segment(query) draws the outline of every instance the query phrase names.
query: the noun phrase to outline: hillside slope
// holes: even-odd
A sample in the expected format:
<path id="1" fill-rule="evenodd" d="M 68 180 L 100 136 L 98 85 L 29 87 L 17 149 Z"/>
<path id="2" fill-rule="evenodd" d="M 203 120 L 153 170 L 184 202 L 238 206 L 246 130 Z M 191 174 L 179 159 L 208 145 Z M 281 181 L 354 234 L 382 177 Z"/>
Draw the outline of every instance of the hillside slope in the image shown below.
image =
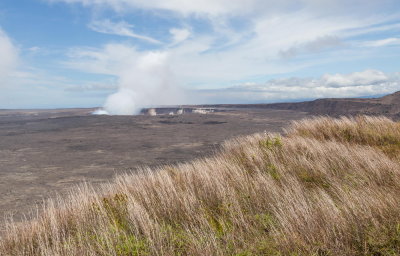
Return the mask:
<path id="1" fill-rule="evenodd" d="M 229 141 L 224 144 L 223 149 L 213 157 L 175 166 L 168 166 L 154 170 L 144 169 L 138 174 L 119 176 L 114 182 L 95 191 L 88 186 L 75 189 L 70 198 L 49 204 L 44 214 L 33 221 L 19 225 L 11 223 L 0 243 L 0 255 L 244 255 L 400 255 L 400 123 L 385 118 L 371 117 L 359 117 L 355 119 L 314 118 L 293 123 L 284 137 L 276 134 L 258 134 Z"/>

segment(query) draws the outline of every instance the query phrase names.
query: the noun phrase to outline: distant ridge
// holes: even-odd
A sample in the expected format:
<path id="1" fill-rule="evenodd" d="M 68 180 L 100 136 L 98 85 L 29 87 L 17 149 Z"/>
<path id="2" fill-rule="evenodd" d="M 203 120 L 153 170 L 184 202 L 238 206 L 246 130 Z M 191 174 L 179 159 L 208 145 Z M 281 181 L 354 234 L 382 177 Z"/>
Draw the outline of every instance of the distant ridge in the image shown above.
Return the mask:
<path id="1" fill-rule="evenodd" d="M 311 101 L 284 103 L 258 104 L 235 104 L 213 105 L 204 105 L 204 107 L 246 108 L 259 108 L 283 110 L 292 110 L 306 112 L 316 115 L 327 115 L 335 117 L 341 116 L 362 115 L 383 115 L 400 121 L 400 90 L 392 94 L 377 98 L 324 98 Z"/>
<path id="2" fill-rule="evenodd" d="M 312 101 L 293 103 L 285 103 L 265 104 L 263 108 L 293 110 L 308 112 L 312 114 L 329 115 L 333 116 L 366 114 L 369 115 L 385 115 L 396 119 L 400 119 L 400 91 L 378 98 L 331 98 L 319 99 Z"/>

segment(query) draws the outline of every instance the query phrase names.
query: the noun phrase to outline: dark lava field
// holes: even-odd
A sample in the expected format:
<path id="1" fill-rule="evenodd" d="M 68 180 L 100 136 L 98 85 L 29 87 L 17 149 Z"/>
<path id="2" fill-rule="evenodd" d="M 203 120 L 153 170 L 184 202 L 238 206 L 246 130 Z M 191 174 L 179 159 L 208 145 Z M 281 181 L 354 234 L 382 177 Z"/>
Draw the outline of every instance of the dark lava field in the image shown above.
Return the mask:
<path id="1" fill-rule="evenodd" d="M 133 172 L 143 166 L 158 166 L 183 162 L 212 154 L 224 140 L 239 136 L 260 132 L 279 132 L 293 120 L 304 118 L 306 113 L 297 111 L 249 108 L 215 108 L 213 113 L 194 113 L 190 111 L 181 115 L 169 115 L 168 111 L 157 110 L 161 115 L 152 116 L 144 114 L 133 116 L 98 116 L 90 114 L 93 109 L 39 110 L 0 110 L 0 217 L 13 215 L 15 220 L 19 220 L 31 211 L 40 206 L 44 199 L 52 198 L 58 195 L 64 195 L 76 185 L 85 181 L 93 184 L 110 181 L 117 173 Z"/>

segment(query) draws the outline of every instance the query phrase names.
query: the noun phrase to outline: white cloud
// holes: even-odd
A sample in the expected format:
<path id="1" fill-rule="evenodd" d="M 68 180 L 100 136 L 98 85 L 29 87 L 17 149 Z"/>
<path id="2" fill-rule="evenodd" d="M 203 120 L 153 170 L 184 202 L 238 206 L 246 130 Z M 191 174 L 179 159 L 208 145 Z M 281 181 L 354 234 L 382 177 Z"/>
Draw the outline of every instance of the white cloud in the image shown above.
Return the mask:
<path id="1" fill-rule="evenodd" d="M 241 16 L 248 15 L 253 15 L 261 13 L 275 13 L 282 10 L 290 10 L 294 7 L 300 9 L 306 8 L 316 10 L 323 10 L 327 13 L 342 11 L 350 12 L 361 11 L 365 9 L 373 10 L 391 3 L 396 4 L 396 0 L 370 0 L 366 3 L 365 0 L 294 0 L 240 0 L 204 0 L 200 1 L 196 0 L 47 0 L 53 2 L 79 3 L 85 6 L 105 6 L 110 7 L 119 12 L 125 12 L 129 9 L 135 8 L 146 9 L 156 9 L 177 12 L 186 15 L 194 14 L 199 15 L 210 15 L 214 16 L 223 15 L 237 15 Z M 352 6 L 357 8 L 348 8 Z"/>
<path id="2" fill-rule="evenodd" d="M 40 51 L 42 49 L 40 47 L 36 46 L 28 48 L 28 52 L 29 51 L 32 53 L 36 53 Z"/>
<path id="3" fill-rule="evenodd" d="M 97 32 L 101 33 L 110 34 L 135 38 L 147 41 L 148 42 L 155 44 L 161 44 L 161 42 L 157 40 L 150 37 L 138 34 L 133 32 L 132 27 L 134 26 L 123 21 L 117 22 L 113 22 L 107 19 L 105 20 L 98 20 L 94 21 L 89 24 L 89 28 Z"/>
<path id="4" fill-rule="evenodd" d="M 173 28 L 169 31 L 173 38 L 172 39 L 172 45 L 175 45 L 180 43 L 188 39 L 191 34 L 190 30 L 184 28 L 180 29 L 177 28 Z"/>
<path id="5" fill-rule="evenodd" d="M 301 62 L 282 61 L 282 57 L 302 57 L 312 55 L 326 49 L 339 49 L 345 45 L 340 38 L 341 31 L 351 28 L 362 26 L 367 22 L 360 19 L 354 19 L 349 17 L 339 20 L 335 17 L 321 17 L 307 11 L 300 11 L 278 16 L 266 17 L 256 20 L 248 30 L 242 31 L 231 30 L 231 35 L 222 43 L 228 47 L 221 47 L 219 34 L 210 34 L 194 37 L 171 51 L 171 65 L 185 82 L 194 82 L 206 84 L 218 84 L 224 82 L 249 79 L 253 77 L 289 72 L 313 65 L 318 64 L 318 59 L 306 59 Z M 331 61 L 348 57 L 336 55 Z"/>
<path id="6" fill-rule="evenodd" d="M 109 6 L 115 10 L 123 12 L 128 8 L 156 9 L 160 9 L 178 12 L 186 15 L 195 13 L 200 14 L 208 14 L 215 15 L 236 12 L 243 12 L 253 10 L 256 4 L 261 6 L 264 1 L 258 0 L 250 0 L 246 1 L 240 0 L 206 0 L 200 1 L 190 0 L 186 1 L 178 0 L 106 0 L 50 0 L 48 1 L 55 2 L 80 3 L 86 6 Z"/>
<path id="7" fill-rule="evenodd" d="M 377 40 L 373 41 L 369 41 L 364 43 L 365 46 L 374 47 L 379 47 L 391 45 L 400 45 L 400 38 L 387 38 L 385 39 Z"/>
<path id="8" fill-rule="evenodd" d="M 199 92 L 202 97 L 199 101 L 211 102 L 215 103 L 219 101 L 230 102 L 266 102 L 289 101 L 303 99 L 338 97 L 359 97 L 363 96 L 388 94 L 400 90 L 400 72 L 388 74 L 375 70 L 366 70 L 347 74 L 326 74 L 319 78 L 295 78 L 273 79 L 263 84 L 249 83 L 217 90 L 207 90 Z"/>
<path id="9" fill-rule="evenodd" d="M 344 36 L 355 36 L 368 34 L 375 33 L 397 31 L 400 29 L 400 23 L 395 23 L 393 24 L 376 24 L 372 26 L 368 27 L 363 27 L 351 30 L 352 31 L 343 32 Z"/>
<path id="10" fill-rule="evenodd" d="M 349 87 L 371 85 L 375 85 L 383 83 L 388 81 L 388 78 L 386 74 L 380 71 L 374 70 L 367 70 L 360 72 L 355 72 L 347 75 L 339 74 L 331 75 L 327 74 L 322 77 L 321 81 L 324 86 L 334 88 L 345 87 Z"/>
<path id="11" fill-rule="evenodd" d="M 17 65 L 18 61 L 18 50 L 16 46 L 14 46 L 12 42 L 8 36 L 0 29 L 0 82 L 0 86 L 5 86 L 6 81 L 10 76 L 11 73 L 13 73 Z"/>
<path id="12" fill-rule="evenodd" d="M 319 37 L 311 41 L 303 43 L 299 45 L 293 46 L 290 48 L 286 50 L 282 50 L 280 51 L 280 55 L 284 58 L 291 58 L 295 57 L 299 54 L 304 53 L 314 53 L 327 49 L 340 46 L 342 45 L 342 41 L 336 36 L 332 36 L 327 35 Z"/>

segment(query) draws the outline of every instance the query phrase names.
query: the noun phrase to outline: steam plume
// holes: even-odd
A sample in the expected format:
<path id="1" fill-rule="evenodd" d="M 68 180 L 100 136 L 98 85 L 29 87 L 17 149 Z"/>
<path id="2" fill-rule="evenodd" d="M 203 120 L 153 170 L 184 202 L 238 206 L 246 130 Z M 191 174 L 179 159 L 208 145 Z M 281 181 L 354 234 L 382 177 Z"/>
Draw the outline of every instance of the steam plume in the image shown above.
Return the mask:
<path id="1" fill-rule="evenodd" d="M 103 115 L 105 112 L 112 115 L 131 115 L 138 114 L 143 107 L 168 104 L 176 104 L 182 96 L 182 92 L 176 84 L 174 77 L 168 64 L 168 54 L 165 52 L 149 52 L 138 56 L 136 60 L 129 61 L 130 65 L 119 73 L 119 87 L 117 92 L 108 97 L 104 105 L 104 111 L 97 111 Z"/>

